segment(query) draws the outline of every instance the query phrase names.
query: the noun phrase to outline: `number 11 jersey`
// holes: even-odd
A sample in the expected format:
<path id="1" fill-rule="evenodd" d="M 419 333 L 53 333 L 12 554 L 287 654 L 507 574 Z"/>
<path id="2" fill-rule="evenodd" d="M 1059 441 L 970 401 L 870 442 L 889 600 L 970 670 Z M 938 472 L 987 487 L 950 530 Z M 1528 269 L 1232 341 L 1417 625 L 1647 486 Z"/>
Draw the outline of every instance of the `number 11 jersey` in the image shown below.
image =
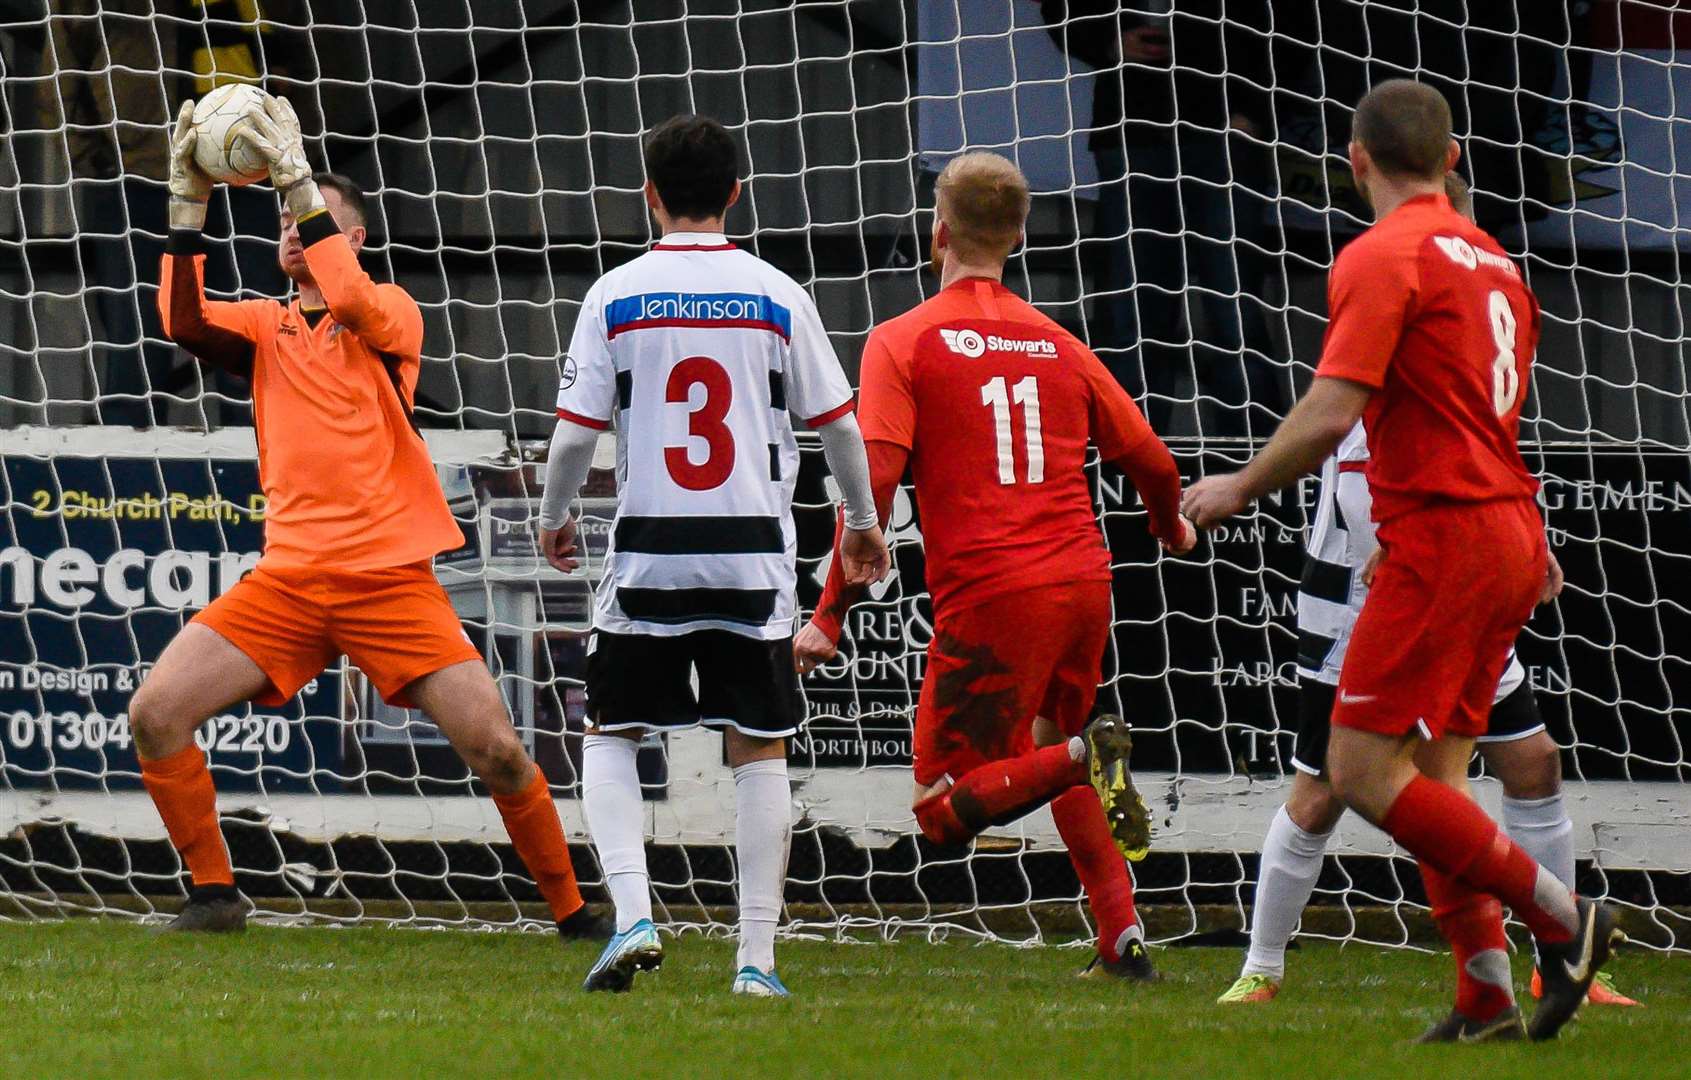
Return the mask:
<path id="1" fill-rule="evenodd" d="M 618 510 L 595 614 L 595 627 L 614 633 L 667 636 L 714 628 L 770 641 L 793 635 L 796 540 L 790 508 L 799 464 L 790 413 L 818 428 L 852 411 L 852 392 L 809 295 L 786 275 L 715 234 L 671 234 L 644 255 L 604 275 L 585 296 L 562 369 L 557 406 L 559 419 L 617 433 Z"/>
<path id="2" fill-rule="evenodd" d="M 1134 403 L 1088 348 L 998 281 L 964 278 L 904 315 L 876 327 L 866 345 L 862 367 L 860 420 L 865 440 L 891 442 L 909 450 L 925 545 L 927 582 L 936 608 L 967 606 L 1003 593 L 1067 582 L 1111 579 L 1110 558 L 1099 528 L 1084 465 L 1090 441 L 1107 461 L 1124 456 L 1155 435 Z"/>

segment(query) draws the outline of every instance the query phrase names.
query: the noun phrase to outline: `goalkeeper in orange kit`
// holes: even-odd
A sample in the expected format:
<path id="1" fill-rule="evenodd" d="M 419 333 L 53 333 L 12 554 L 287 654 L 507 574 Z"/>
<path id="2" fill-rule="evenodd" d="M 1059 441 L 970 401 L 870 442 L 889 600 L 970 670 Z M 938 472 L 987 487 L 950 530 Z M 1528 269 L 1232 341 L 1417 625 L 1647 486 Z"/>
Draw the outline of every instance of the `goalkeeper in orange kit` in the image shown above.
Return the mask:
<path id="1" fill-rule="evenodd" d="M 268 502 L 264 553 L 254 570 L 182 628 L 131 701 L 129 712 L 144 782 L 194 880 L 189 902 L 170 927 L 183 930 L 242 929 L 246 911 L 218 825 L 212 777 L 192 732 L 208 718 L 245 700 L 280 705 L 343 653 L 364 671 L 391 705 L 422 708 L 489 789 L 510 837 L 565 937 L 608 936 L 608 928 L 583 906 L 558 815 L 546 781 L 519 741 L 496 685 L 432 572 L 431 557 L 462 542 L 411 411 L 424 331 L 419 306 L 400 286 L 372 282 L 357 261 L 366 233 L 362 194 L 349 179 L 310 171 L 297 118 L 285 99 L 268 99 L 248 135 L 269 163 L 271 180 L 284 199 L 278 259 L 298 289 L 291 301 L 212 302 L 204 295 L 201 237 L 212 182 L 194 163 L 193 103 L 183 105 L 172 140 L 170 234 L 161 272 L 160 308 L 167 336 L 204 363 L 237 372 L 252 381 L 261 483 Z"/>

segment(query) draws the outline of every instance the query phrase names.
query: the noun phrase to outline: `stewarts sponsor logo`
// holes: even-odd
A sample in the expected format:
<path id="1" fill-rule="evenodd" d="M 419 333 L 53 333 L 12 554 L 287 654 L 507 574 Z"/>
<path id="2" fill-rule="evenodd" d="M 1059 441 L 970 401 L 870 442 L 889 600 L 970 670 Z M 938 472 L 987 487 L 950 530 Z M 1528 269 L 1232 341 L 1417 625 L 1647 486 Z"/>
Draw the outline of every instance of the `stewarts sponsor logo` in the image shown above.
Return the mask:
<path id="1" fill-rule="evenodd" d="M 986 342 L 978 332 L 968 329 L 959 330 L 953 329 L 941 329 L 940 333 L 947 348 L 951 351 L 971 359 L 980 357 L 986 351 Z"/>
<path id="2" fill-rule="evenodd" d="M 1053 358 L 1057 356 L 1057 348 L 1054 342 L 1048 339 L 1013 339 L 992 335 L 983 335 L 972 329 L 956 329 L 942 328 L 939 332 L 947 348 L 954 353 L 973 359 L 981 356 L 988 351 L 1024 354 L 1029 356 Z"/>

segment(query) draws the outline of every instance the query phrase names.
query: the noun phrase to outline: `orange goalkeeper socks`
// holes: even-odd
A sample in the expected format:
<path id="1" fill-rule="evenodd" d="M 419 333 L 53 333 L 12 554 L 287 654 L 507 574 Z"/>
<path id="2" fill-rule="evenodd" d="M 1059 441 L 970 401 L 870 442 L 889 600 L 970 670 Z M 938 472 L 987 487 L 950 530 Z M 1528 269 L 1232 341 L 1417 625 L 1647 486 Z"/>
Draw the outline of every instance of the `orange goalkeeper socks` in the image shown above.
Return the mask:
<path id="1" fill-rule="evenodd" d="M 527 787 L 512 795 L 492 795 L 513 845 L 550 907 L 555 920 L 561 922 L 580 909 L 583 904 L 560 819 L 544 776 L 538 767 L 534 767 L 533 778 Z"/>
<path id="2" fill-rule="evenodd" d="M 172 842 L 189 868 L 195 886 L 233 885 L 234 879 L 229 854 L 220 831 L 216 809 L 216 793 L 203 752 L 191 741 L 185 748 L 164 758 L 140 761 L 143 782 L 160 814 Z"/>

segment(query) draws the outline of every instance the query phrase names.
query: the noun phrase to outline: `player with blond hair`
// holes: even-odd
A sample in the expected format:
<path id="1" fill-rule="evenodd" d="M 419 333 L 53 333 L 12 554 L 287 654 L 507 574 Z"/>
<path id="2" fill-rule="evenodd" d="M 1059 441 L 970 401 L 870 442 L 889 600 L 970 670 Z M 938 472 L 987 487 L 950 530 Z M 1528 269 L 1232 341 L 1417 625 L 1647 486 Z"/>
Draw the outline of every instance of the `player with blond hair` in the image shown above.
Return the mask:
<path id="1" fill-rule="evenodd" d="M 1084 469 L 1089 444 L 1129 477 L 1145 501 L 1151 530 L 1169 551 L 1188 552 L 1196 535 L 1178 513 L 1180 479 L 1175 463 L 1133 402 L 1087 347 L 1002 284 L 1005 261 L 1021 240 L 1030 204 L 1029 184 L 1014 164 L 995 154 L 973 153 L 955 158 L 938 177 L 932 252 L 941 292 L 911 311 L 872 330 L 863 357 L 860 412 L 877 508 L 884 522 L 907 464 L 914 474 L 935 622 L 914 730 L 914 815 L 925 837 L 938 844 L 959 844 L 1048 803 L 1098 923 L 1097 953 L 1087 971 L 1144 980 L 1154 978 L 1123 854 L 1143 856 L 1149 833 L 1148 814 L 1127 773 L 1128 731 L 1119 717 L 1102 717 L 1088 726 L 1112 621 L 1111 568 Z M 849 588 L 836 562 L 817 612 L 795 643 L 801 670 L 834 656 L 844 615 L 862 591 Z"/>
<path id="2" fill-rule="evenodd" d="M 253 571 L 184 626 L 130 701 L 129 712 L 144 783 L 194 881 L 190 900 L 170 926 L 179 930 L 228 931 L 244 928 L 246 910 L 218 824 L 213 779 L 192 734 L 207 718 L 243 701 L 281 705 L 343 653 L 367 675 L 390 705 L 422 708 L 490 791 L 516 851 L 535 878 L 563 937 L 602 937 L 609 929 L 583 905 L 549 784 L 523 747 L 483 658 L 471 643 L 430 565 L 433 555 L 463 543 L 411 411 L 423 340 L 422 311 L 400 285 L 374 283 L 357 262 L 367 233 L 361 192 L 346 177 L 310 171 L 297 118 L 285 98 L 268 98 L 247 135 L 268 161 L 271 179 L 284 202 L 278 260 L 298 290 L 287 303 L 261 298 L 231 303 L 206 299 L 202 230 L 212 182 L 194 162 L 193 102 L 183 104 L 172 141 L 168 247 L 162 263 L 159 303 L 166 335 L 202 362 L 237 372 L 252 382 L 261 484 L 268 501 L 263 554 Z"/>

